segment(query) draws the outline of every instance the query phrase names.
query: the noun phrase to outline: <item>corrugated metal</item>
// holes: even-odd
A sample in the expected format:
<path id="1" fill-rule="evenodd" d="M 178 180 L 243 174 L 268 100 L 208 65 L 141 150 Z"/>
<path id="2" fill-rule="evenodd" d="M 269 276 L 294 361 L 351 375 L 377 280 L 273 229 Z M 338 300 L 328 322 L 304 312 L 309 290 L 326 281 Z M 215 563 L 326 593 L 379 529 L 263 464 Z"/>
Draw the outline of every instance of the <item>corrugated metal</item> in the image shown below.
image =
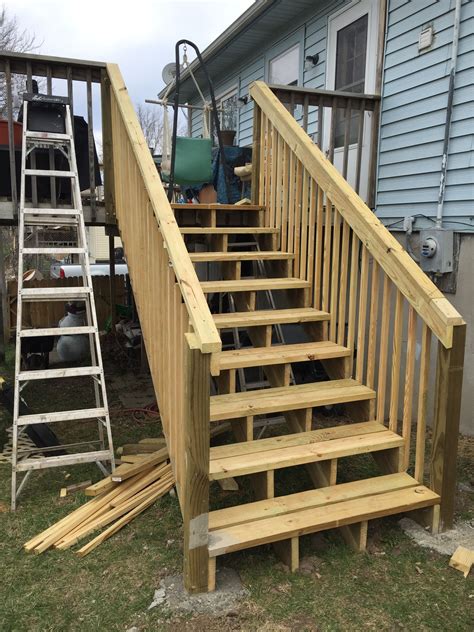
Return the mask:
<path id="1" fill-rule="evenodd" d="M 453 36 L 454 0 L 416 0 L 389 0 L 389 7 L 381 124 L 378 181 L 377 214 L 388 225 L 410 215 L 425 215 L 435 218 L 440 173 L 447 99 L 449 63 Z M 469 224 L 474 227 L 474 1 L 463 0 L 458 57 L 444 213 L 448 226 L 460 230 L 469 230 Z M 435 36 L 432 48 L 423 54 L 418 51 L 418 40 L 422 27 L 433 24 Z M 416 221 L 421 225 L 431 221 L 420 218 Z"/>

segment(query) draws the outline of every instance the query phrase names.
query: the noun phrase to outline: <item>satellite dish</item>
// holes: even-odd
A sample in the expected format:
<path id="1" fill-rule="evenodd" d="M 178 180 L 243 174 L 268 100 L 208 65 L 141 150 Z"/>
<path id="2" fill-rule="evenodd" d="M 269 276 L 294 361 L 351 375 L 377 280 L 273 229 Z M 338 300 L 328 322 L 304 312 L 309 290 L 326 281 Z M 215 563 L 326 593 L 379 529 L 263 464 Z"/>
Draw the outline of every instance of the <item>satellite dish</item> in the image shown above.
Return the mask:
<path id="1" fill-rule="evenodd" d="M 175 80 L 176 74 L 176 66 L 175 62 L 170 62 L 163 67 L 162 74 L 162 78 L 165 84 L 168 85 Z M 180 69 L 181 71 L 184 69 L 181 65 Z"/>

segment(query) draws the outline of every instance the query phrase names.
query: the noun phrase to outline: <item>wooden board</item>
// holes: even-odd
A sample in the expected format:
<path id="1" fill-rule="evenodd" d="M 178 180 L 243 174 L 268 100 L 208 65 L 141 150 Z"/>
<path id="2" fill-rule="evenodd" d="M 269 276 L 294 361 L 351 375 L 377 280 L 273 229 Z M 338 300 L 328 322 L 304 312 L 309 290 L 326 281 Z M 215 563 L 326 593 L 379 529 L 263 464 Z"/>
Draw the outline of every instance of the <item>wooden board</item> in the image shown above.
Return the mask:
<path id="1" fill-rule="evenodd" d="M 310 322 L 327 321 L 330 315 L 326 312 L 310 307 L 297 308 L 268 310 L 261 310 L 250 312 L 240 312 L 217 314 L 214 315 L 214 321 L 218 329 L 241 327 L 245 328 L 249 327 L 278 324 L 288 324 Z"/>
<path id="2" fill-rule="evenodd" d="M 271 291 L 278 290 L 301 289 L 309 287 L 309 283 L 303 280 L 294 278 L 279 278 L 257 279 L 252 279 L 209 281 L 201 282 L 201 286 L 204 293 L 233 292 L 247 292 L 271 290 Z"/>

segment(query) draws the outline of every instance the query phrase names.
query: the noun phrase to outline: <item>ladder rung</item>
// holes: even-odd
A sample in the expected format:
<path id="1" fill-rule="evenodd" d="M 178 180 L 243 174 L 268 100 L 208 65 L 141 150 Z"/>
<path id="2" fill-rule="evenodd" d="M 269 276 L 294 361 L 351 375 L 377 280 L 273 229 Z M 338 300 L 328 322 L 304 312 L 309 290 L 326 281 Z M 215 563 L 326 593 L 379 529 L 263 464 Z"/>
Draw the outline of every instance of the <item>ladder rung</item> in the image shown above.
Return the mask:
<path id="1" fill-rule="evenodd" d="M 37 254 L 85 254 L 86 250 L 84 248 L 72 247 L 34 247 L 32 248 L 23 248 L 22 252 L 24 255 Z"/>
<path id="2" fill-rule="evenodd" d="M 71 171 L 54 170 L 34 169 L 25 169 L 25 176 L 33 176 L 58 177 L 71 178 L 75 178 L 76 176 L 75 172 Z"/>
<path id="3" fill-rule="evenodd" d="M 37 470 L 46 468 L 93 462 L 110 461 L 113 459 L 113 453 L 109 450 L 104 450 L 100 451 L 96 451 L 83 453 L 77 453 L 55 456 L 32 458 L 23 460 L 17 463 L 17 471 Z"/>
<path id="4" fill-rule="evenodd" d="M 65 218 L 57 217 L 37 216 L 33 216 L 25 217 L 24 222 L 25 226 L 72 226 L 77 227 L 79 226 L 79 222 L 77 217 L 63 217 Z"/>
<path id="5" fill-rule="evenodd" d="M 20 292 L 22 299 L 26 301 L 60 300 L 67 300 L 80 299 L 85 300 L 91 293 L 91 289 L 87 287 L 69 287 L 49 288 L 40 287 L 36 288 L 23 288 Z"/>
<path id="6" fill-rule="evenodd" d="M 64 421 L 72 421 L 102 418 L 106 416 L 107 412 L 105 408 L 93 408 L 89 409 L 60 411 L 62 412 L 41 413 L 19 416 L 17 424 L 19 426 L 23 426 L 35 424 L 52 423 Z"/>
<path id="7" fill-rule="evenodd" d="M 45 336 L 79 335 L 95 333 L 96 331 L 95 327 L 91 326 L 78 326 L 76 327 L 53 327 L 49 328 L 27 329 L 20 331 L 20 337 L 25 338 Z"/>
<path id="8" fill-rule="evenodd" d="M 55 215 L 59 216 L 66 215 L 64 216 L 74 215 L 78 215 L 82 212 L 78 209 L 63 208 L 36 208 L 26 207 L 22 209 L 25 214 L 40 215 Z"/>
<path id="9" fill-rule="evenodd" d="M 101 371 L 99 366 L 91 366 L 89 367 L 75 367 L 55 369 L 50 369 L 26 371 L 19 372 L 18 377 L 19 381 L 24 381 L 61 378 L 68 377 L 90 376 L 95 375 L 100 375 Z"/>
<path id="10" fill-rule="evenodd" d="M 71 136 L 67 134 L 61 133 L 54 133 L 48 132 L 36 131 L 26 130 L 26 138 L 31 139 L 43 140 L 56 141 L 71 141 Z"/>

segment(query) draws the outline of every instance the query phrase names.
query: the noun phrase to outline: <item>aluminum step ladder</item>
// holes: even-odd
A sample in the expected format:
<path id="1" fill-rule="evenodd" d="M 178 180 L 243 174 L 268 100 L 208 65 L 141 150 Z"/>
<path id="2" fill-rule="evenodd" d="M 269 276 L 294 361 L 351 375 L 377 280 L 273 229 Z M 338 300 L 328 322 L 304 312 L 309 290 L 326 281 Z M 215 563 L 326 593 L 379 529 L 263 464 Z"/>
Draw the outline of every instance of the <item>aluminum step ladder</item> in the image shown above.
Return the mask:
<path id="1" fill-rule="evenodd" d="M 13 424 L 12 449 L 12 483 L 11 506 L 14 511 L 18 497 L 33 470 L 87 463 L 96 463 L 105 475 L 114 469 L 113 444 L 90 266 L 75 150 L 70 106 L 68 98 L 49 95 L 25 94 L 23 104 L 23 125 L 19 219 L 18 289 Z M 93 380 L 95 406 L 90 408 L 20 415 L 20 405 L 25 387 L 33 380 L 45 380 L 45 388 L 54 393 L 56 378 L 87 376 Z M 28 337 L 61 336 L 67 335 L 88 335 L 91 365 L 26 371 L 22 366 L 22 341 Z M 23 279 L 25 256 L 51 254 L 51 252 L 77 255 L 82 269 L 82 285 L 71 287 L 24 287 Z M 25 451 L 19 450 L 18 439 L 29 424 L 51 424 L 62 421 L 80 423 L 84 420 L 98 420 L 98 439 Z M 39 329 L 25 329 L 23 325 L 23 302 L 78 301 L 85 306 L 86 325 L 73 327 L 51 327 Z M 25 227 L 43 227 L 52 225 L 67 226 L 77 232 L 77 247 L 57 248 L 25 247 Z M 28 126 L 29 105 L 40 102 L 50 106 L 56 104 L 64 113 L 64 133 L 30 130 Z M 56 178 L 70 182 L 71 190 L 70 208 L 58 208 L 56 202 Z M 50 179 L 51 208 L 39 208 L 36 181 L 40 178 Z M 36 169 L 36 149 L 47 150 L 49 154 L 49 169 Z M 55 169 L 54 155 L 63 155 L 68 164 L 68 170 Z M 25 198 L 26 180 L 31 180 L 32 206 L 26 206 Z M 24 473 L 21 482 L 17 484 L 20 473 Z"/>

